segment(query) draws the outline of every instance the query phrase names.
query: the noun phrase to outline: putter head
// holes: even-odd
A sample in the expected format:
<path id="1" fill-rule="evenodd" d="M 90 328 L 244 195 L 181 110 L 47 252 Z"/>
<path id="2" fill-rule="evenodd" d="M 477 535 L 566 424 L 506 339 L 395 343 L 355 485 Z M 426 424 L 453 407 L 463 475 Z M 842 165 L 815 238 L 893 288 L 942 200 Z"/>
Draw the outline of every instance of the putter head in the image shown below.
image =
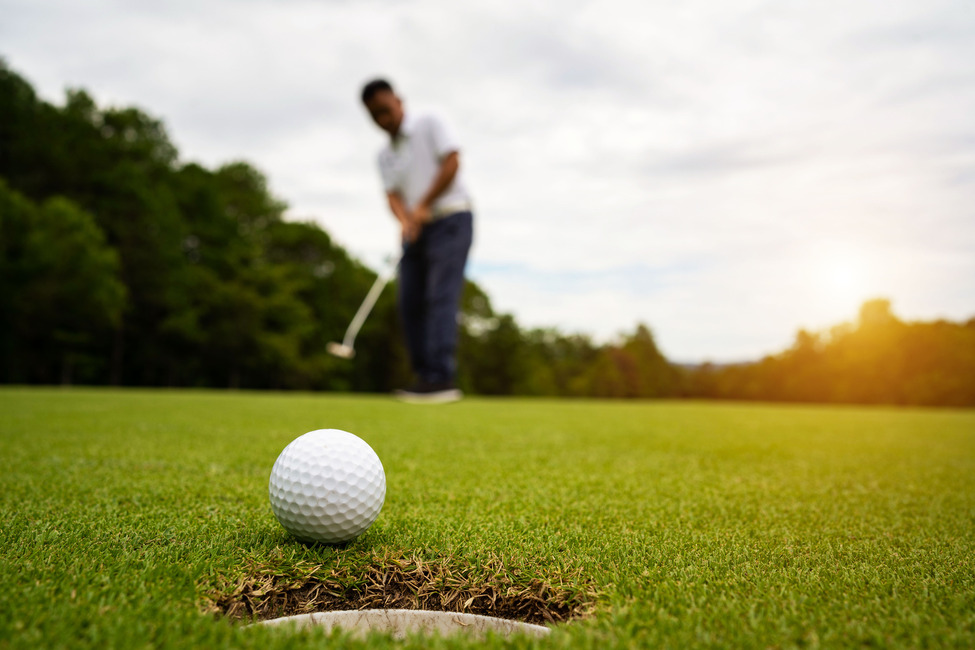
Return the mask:
<path id="1" fill-rule="evenodd" d="M 355 355 L 355 351 L 353 347 L 335 342 L 329 342 L 326 347 L 328 353 L 334 356 L 345 359 L 352 359 Z"/>

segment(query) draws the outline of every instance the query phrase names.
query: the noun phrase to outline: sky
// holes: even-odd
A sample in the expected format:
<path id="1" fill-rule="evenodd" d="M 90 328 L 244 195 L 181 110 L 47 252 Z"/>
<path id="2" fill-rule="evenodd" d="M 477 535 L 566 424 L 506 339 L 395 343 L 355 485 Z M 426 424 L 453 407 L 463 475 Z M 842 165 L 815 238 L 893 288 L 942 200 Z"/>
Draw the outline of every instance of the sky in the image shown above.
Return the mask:
<path id="1" fill-rule="evenodd" d="M 975 4 L 968 0 L 686 0 L 681 2 L 446 0 L 0 0 L 0 56 L 47 100 L 62 105 L 66 88 L 85 88 L 101 105 L 136 106 L 163 121 L 183 160 L 212 167 L 245 159 L 267 175 L 272 192 L 289 204 L 288 218 L 316 221 L 352 253 L 377 269 L 397 245 L 398 232 L 385 204 L 375 160 L 386 136 L 371 123 L 357 99 L 363 82 L 380 75 L 392 80 L 409 111 L 436 110 L 446 117 L 461 141 L 461 165 L 476 204 L 476 234 L 467 274 L 488 293 L 497 312 L 513 313 L 522 327 L 552 327 L 609 342 L 645 323 L 668 359 L 681 362 L 752 360 L 788 348 L 799 328 L 822 330 L 854 318 L 864 299 L 891 299 L 894 313 L 905 320 L 967 320 L 975 315 Z"/>

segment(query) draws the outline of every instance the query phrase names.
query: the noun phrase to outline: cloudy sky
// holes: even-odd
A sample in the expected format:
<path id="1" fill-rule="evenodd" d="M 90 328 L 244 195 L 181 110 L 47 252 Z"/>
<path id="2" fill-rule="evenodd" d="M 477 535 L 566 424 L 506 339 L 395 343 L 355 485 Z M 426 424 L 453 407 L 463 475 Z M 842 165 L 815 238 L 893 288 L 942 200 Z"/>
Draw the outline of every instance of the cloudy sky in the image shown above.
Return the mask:
<path id="1" fill-rule="evenodd" d="M 435 108 L 447 115 L 463 143 L 462 162 L 477 203 L 477 233 L 469 275 L 487 290 L 497 310 L 512 312 L 523 326 L 553 326 L 606 340 L 643 322 L 650 326 L 666 356 L 679 361 L 750 359 L 785 348 L 800 327 L 819 329 L 853 318 L 863 299 L 886 296 L 904 319 L 975 317 L 975 4 L 970 0 L 686 0 L 682 2 L 445 0 L 86 0 L 0 0 L 0 55 L 48 100 L 61 104 L 67 87 L 84 87 L 102 104 L 136 105 L 164 121 L 183 158 L 212 166 L 243 158 L 267 173 L 274 193 L 289 203 L 291 218 L 316 220 L 354 253 L 375 267 L 396 244 L 397 233 L 384 205 L 374 158 L 384 139 L 357 103 L 360 85 L 377 74 L 392 78 L 410 109 Z"/>

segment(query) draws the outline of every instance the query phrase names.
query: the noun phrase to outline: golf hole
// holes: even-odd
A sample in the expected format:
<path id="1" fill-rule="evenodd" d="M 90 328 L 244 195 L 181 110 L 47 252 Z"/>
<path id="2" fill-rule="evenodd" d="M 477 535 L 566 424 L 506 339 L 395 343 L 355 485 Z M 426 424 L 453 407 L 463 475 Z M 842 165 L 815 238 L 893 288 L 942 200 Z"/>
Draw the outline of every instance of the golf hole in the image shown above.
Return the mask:
<path id="1" fill-rule="evenodd" d="M 490 632 L 504 636 L 515 633 L 544 635 L 550 625 L 588 616 L 593 611 L 598 592 L 578 571 L 540 577 L 525 568 L 510 566 L 497 557 L 471 564 L 452 558 L 435 561 L 396 553 L 368 558 L 351 558 L 345 565 L 342 558 L 332 566 L 300 562 L 286 567 L 279 563 L 251 562 L 237 578 L 222 577 L 206 593 L 205 611 L 235 620 L 270 625 L 289 623 L 299 626 L 337 627 L 358 633 L 374 630 L 401 636 L 414 632 L 449 633 L 460 631 L 480 636 Z"/>
<path id="2" fill-rule="evenodd" d="M 411 634 L 439 634 L 444 636 L 460 632 L 470 636 L 483 637 L 489 633 L 505 637 L 517 634 L 539 637 L 549 634 L 550 629 L 544 626 L 488 616 L 451 612 L 400 609 L 384 610 L 374 609 L 311 613 L 266 620 L 257 624 L 268 626 L 292 625 L 299 628 L 314 626 L 330 631 L 334 628 L 339 628 L 356 636 L 364 636 L 371 632 L 387 633 L 398 639 L 402 639 Z"/>

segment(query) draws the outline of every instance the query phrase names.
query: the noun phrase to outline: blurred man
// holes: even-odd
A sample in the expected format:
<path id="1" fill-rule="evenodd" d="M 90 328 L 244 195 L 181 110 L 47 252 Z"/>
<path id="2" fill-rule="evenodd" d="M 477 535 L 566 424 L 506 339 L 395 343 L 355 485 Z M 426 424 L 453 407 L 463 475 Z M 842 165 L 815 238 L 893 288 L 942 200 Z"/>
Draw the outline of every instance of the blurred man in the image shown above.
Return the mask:
<path id="1" fill-rule="evenodd" d="M 401 226 L 403 247 L 399 278 L 399 304 L 409 356 L 417 381 L 410 387 L 396 393 L 404 401 L 441 403 L 459 400 L 462 394 L 456 387 L 457 314 L 464 283 L 464 270 L 472 239 L 472 203 L 459 171 L 459 145 L 441 119 L 435 115 L 406 113 L 401 100 L 387 80 L 377 79 L 363 86 L 361 98 L 375 123 L 390 135 L 390 141 L 379 154 L 379 166 L 390 209 Z"/>

